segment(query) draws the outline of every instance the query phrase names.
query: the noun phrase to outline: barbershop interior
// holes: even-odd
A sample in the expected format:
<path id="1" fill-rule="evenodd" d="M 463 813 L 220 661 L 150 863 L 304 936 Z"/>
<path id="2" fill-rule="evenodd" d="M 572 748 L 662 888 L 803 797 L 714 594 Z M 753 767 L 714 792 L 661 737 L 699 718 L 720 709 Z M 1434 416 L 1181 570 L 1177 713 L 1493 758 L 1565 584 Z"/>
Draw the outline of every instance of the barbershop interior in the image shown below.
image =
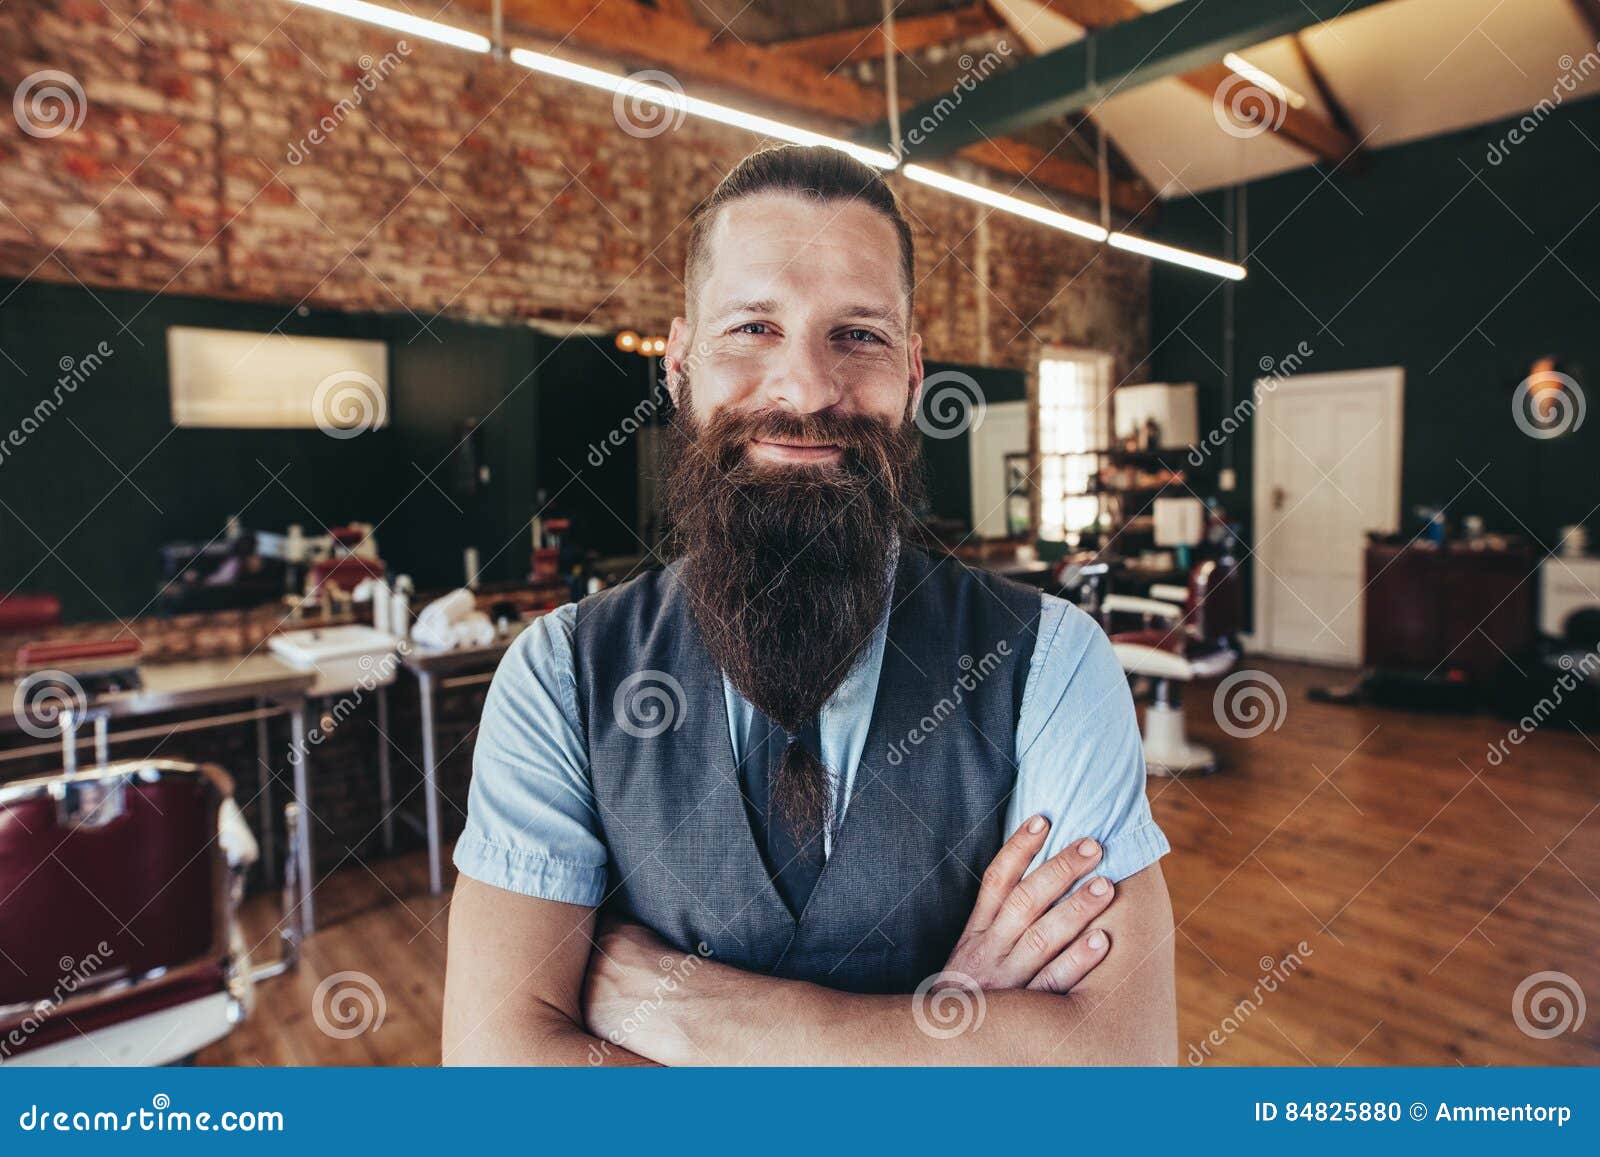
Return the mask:
<path id="1" fill-rule="evenodd" d="M 828 144 L 883 170 L 912 226 L 925 377 L 916 415 L 928 479 L 922 527 L 959 560 L 1072 601 L 1107 632 L 1138 708 L 1152 813 L 1168 838 L 1182 1065 L 1594 1065 L 1600 1057 L 1600 753 L 1600 540 L 1600 418 L 1585 417 L 1600 365 L 1600 11 L 1596 0 L 821 0 L 10 0 L 0 18 L 0 832 L 0 1065 L 438 1065 L 454 844 L 466 820 L 475 734 L 496 663 L 537 617 L 662 564 L 668 537 L 657 489 L 668 421 L 662 358 L 683 303 L 688 220 L 724 172 L 765 143 Z"/>

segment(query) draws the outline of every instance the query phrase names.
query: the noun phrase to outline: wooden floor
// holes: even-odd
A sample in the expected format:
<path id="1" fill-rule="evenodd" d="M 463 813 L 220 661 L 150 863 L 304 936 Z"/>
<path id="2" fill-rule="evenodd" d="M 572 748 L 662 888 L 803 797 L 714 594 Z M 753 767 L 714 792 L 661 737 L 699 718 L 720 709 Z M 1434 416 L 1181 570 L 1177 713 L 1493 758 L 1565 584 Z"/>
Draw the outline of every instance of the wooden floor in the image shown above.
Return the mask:
<path id="1" fill-rule="evenodd" d="M 1209 687 L 1190 695 L 1191 737 L 1214 746 L 1225 762 L 1222 774 L 1200 779 L 1149 781 L 1153 808 L 1174 849 L 1163 866 L 1175 902 L 1182 1063 L 1314 1065 L 1600 1064 L 1600 739 L 1553 726 L 1534 734 L 1497 767 L 1487 764 L 1488 745 L 1505 737 L 1506 725 L 1492 719 L 1418 715 L 1311 703 L 1304 690 L 1330 677 L 1314 668 L 1264 662 L 1288 694 L 1281 727 L 1248 739 L 1230 738 L 1214 724 Z M 207 1064 L 437 1064 L 448 897 L 429 897 L 420 856 L 347 868 L 320 885 L 317 910 L 324 927 L 307 943 L 300 971 L 262 986 L 254 1017 L 199 1058 Z M 318 1028 L 313 1009 L 318 984 L 340 972 L 363 972 L 382 988 L 382 1028 L 341 1040 Z M 1532 984 L 1520 1022 L 1539 1030 L 1537 991 L 1554 983 L 1593 1006 L 1576 1029 L 1543 1039 L 1522 1030 L 1512 1004 L 1519 983 L 1542 971 L 1566 976 Z M 256 936 L 266 935 L 277 910 L 275 899 L 250 903 L 246 922 Z M 1284 963 L 1305 942 L 1298 969 Z"/>

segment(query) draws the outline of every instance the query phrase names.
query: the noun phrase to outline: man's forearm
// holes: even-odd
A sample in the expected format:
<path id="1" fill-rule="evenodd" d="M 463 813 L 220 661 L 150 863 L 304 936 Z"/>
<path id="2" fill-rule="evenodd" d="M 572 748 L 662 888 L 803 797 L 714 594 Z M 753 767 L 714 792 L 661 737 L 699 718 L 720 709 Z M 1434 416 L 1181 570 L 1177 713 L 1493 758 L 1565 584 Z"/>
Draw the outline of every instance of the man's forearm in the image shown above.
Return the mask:
<path id="1" fill-rule="evenodd" d="M 580 989 L 589 951 L 593 917 L 592 908 L 527 897 L 462 876 L 458 879 L 451 907 L 449 938 L 451 947 L 445 987 L 441 1058 L 444 1065 L 529 1065 L 564 1066 L 652 1064 L 651 1060 L 588 1033 L 582 1023 Z"/>
<path id="2" fill-rule="evenodd" d="M 481 1027 L 452 1041 L 451 1026 L 447 1024 L 442 1060 L 444 1065 L 581 1067 L 586 1066 L 652 1066 L 657 1062 L 590 1034 L 557 1008 L 545 1005 L 516 1018 L 506 1017 L 497 1025 Z"/>
<path id="3" fill-rule="evenodd" d="M 1171 904 L 1158 866 L 1152 865 L 1120 882 L 1120 897 L 1054 963 L 1070 958 L 1079 944 L 1101 939 L 1093 967 L 1061 973 L 1028 959 L 1019 977 L 996 971 L 989 954 L 1012 950 L 995 937 L 998 921 L 959 941 L 942 976 L 963 986 L 944 985 L 913 995 L 860 995 L 744 971 L 697 954 L 694 966 L 663 981 L 660 971 L 672 950 L 643 926 L 618 920 L 602 929 L 586 976 L 585 1023 L 597 1036 L 626 1032 L 629 1048 L 664 1065 L 734 1064 L 1170 1065 L 1176 1063 L 1177 1035 Z M 1074 914 L 1058 905 L 1045 919 Z M 1002 915 L 1010 899 L 997 903 Z"/>
<path id="4" fill-rule="evenodd" d="M 1174 1063 L 1176 1028 L 1150 1024 L 1147 1010 L 1124 1009 L 1120 1001 L 1094 1003 L 1088 996 L 1020 990 L 981 992 L 956 989 L 919 995 L 864 995 L 839 992 L 808 983 L 773 979 L 718 965 L 668 1010 L 670 1023 L 638 1044 L 645 1053 L 666 1064 L 765 1065 L 1168 1065 Z"/>
<path id="5" fill-rule="evenodd" d="M 563 1015 L 552 1014 L 526 1035 L 526 1060 L 508 1060 L 502 1063 L 553 1066 L 654 1066 L 656 1062 L 611 1042 L 591 1035 Z"/>

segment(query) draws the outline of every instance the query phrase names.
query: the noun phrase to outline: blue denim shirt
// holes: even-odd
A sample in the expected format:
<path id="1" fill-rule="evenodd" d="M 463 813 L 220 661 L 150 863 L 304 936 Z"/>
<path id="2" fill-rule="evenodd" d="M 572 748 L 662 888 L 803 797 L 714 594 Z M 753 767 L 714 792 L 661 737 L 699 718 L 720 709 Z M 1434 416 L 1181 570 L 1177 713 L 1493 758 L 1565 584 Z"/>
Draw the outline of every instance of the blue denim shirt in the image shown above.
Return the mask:
<path id="1" fill-rule="evenodd" d="M 572 653 L 577 606 L 569 604 L 534 621 L 506 652 L 489 691 L 477 739 L 466 829 L 455 848 L 454 861 L 463 875 L 528 896 L 593 907 L 605 896 L 607 856 L 589 776 Z M 1129 687 L 1107 638 L 1091 618 L 1065 600 L 1045 594 L 1015 740 L 1018 777 L 1004 823 L 1007 835 L 1035 813 L 1049 816 L 1053 826 L 1038 862 L 1087 835 L 1105 848 L 1098 872 L 1117 882 L 1152 864 L 1171 849 L 1148 809 L 1141 739 Z M 845 776 L 844 800 L 865 746 L 887 635 L 886 614 L 867 652 L 825 706 L 820 719 L 823 762 Z M 750 742 L 754 709 L 723 680 L 735 759 L 741 759 Z"/>

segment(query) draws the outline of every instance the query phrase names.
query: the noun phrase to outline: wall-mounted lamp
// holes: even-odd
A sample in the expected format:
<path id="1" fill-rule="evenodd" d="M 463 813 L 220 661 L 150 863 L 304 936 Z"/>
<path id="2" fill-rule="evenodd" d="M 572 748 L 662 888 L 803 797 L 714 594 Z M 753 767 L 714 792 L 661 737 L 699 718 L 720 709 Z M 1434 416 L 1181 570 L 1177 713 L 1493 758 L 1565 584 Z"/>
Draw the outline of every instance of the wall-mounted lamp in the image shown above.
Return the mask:
<path id="1" fill-rule="evenodd" d="M 1586 397 L 1574 367 L 1552 356 L 1546 356 L 1535 361 L 1513 395 L 1513 418 L 1524 434 L 1542 440 L 1559 437 L 1582 427 L 1586 414 Z"/>
<path id="2" fill-rule="evenodd" d="M 668 340 L 662 336 L 645 337 L 629 329 L 618 334 L 615 340 L 616 347 L 623 352 L 629 352 L 648 357 L 657 357 L 665 354 Z"/>

